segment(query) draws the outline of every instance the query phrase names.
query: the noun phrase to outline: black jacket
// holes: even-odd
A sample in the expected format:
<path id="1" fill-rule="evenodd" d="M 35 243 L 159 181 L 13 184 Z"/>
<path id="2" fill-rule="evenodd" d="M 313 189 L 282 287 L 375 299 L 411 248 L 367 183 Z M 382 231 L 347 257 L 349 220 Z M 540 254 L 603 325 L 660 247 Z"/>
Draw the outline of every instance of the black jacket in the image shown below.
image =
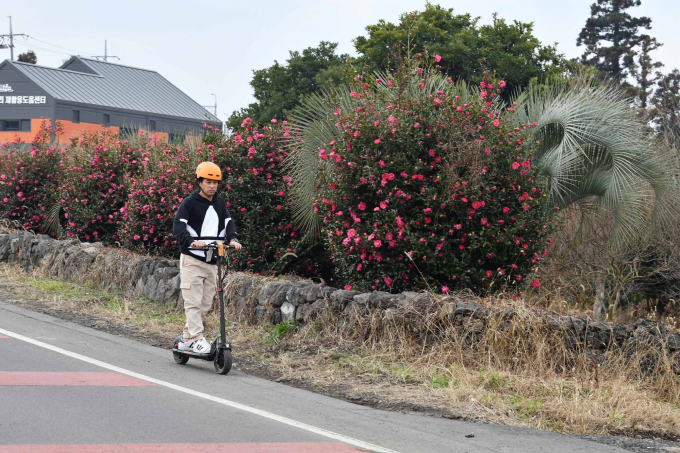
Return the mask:
<path id="1" fill-rule="evenodd" d="M 206 262 L 205 251 L 189 250 L 190 244 L 195 241 L 200 240 L 207 244 L 219 240 L 229 243 L 232 239 L 238 239 L 234 222 L 231 218 L 224 199 L 218 194 L 214 195 L 211 201 L 200 195 L 198 189 L 188 197 L 183 200 L 174 218 L 173 233 L 179 244 L 180 252 Z M 216 257 L 212 257 L 210 264 L 216 264 Z"/>

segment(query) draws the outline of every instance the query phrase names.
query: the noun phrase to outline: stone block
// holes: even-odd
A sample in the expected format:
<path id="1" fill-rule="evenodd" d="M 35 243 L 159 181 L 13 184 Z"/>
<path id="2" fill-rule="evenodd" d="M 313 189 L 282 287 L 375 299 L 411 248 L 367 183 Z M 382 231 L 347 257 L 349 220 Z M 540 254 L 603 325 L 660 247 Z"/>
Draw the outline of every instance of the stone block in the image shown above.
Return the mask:
<path id="1" fill-rule="evenodd" d="M 296 314 L 296 307 L 289 302 L 285 301 L 282 305 L 280 310 L 281 312 L 282 321 L 285 322 L 291 323 L 295 322 Z"/>

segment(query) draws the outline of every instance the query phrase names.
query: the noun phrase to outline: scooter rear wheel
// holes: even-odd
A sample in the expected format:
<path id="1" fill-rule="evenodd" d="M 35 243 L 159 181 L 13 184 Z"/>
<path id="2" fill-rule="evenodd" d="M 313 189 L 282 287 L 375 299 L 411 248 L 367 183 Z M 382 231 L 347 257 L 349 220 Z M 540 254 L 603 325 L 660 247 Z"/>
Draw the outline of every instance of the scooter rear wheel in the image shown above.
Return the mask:
<path id="1" fill-rule="evenodd" d="M 177 364 L 183 365 L 187 363 L 189 359 L 189 357 L 173 352 L 173 356 L 174 360 Z"/>
<path id="2" fill-rule="evenodd" d="M 215 371 L 221 375 L 226 375 L 230 371 L 232 364 L 232 355 L 230 350 L 226 349 L 222 349 L 217 352 L 214 362 Z"/>

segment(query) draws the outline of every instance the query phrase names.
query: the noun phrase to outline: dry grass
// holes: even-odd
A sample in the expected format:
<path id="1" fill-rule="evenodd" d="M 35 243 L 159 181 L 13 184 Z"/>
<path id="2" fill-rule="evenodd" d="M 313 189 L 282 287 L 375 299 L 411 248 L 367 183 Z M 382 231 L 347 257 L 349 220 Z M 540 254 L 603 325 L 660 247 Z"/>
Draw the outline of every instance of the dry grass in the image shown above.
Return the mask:
<path id="1" fill-rule="evenodd" d="M 373 314 L 343 321 L 336 319 L 319 320 L 302 326 L 253 326 L 230 317 L 229 340 L 235 345 L 236 367 L 253 371 L 363 403 L 404 410 L 429 410 L 449 417 L 530 427 L 568 433 L 641 435 L 680 440 L 680 379 L 674 358 L 655 353 L 626 356 L 625 351 L 613 350 L 598 356 L 581 347 L 566 348 L 559 335 L 549 334 L 540 312 L 528 308 L 520 302 L 493 300 L 490 327 L 479 332 L 474 323 L 463 325 L 448 321 L 432 301 L 386 318 Z M 141 299 L 127 299 L 115 293 L 27 274 L 5 264 L 0 264 L 0 291 L 30 298 L 51 310 L 81 313 L 107 320 L 121 328 L 135 329 L 169 344 L 182 328 L 184 314 Z M 206 322 L 209 336 L 216 333 L 217 318 L 213 313 Z M 640 372 L 644 360 L 652 360 L 650 371 Z M 516 314 L 507 320 L 509 311 Z"/>

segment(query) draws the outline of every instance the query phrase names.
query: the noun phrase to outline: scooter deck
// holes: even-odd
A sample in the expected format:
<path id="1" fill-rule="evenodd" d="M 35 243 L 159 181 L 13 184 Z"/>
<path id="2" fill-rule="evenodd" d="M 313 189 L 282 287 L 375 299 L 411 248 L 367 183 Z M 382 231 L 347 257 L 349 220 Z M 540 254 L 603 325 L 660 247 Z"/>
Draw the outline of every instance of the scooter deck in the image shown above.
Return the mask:
<path id="1" fill-rule="evenodd" d="M 191 351 L 185 351 L 174 348 L 171 350 L 175 353 L 188 357 L 192 358 L 213 361 L 217 350 L 213 345 L 208 353 L 202 354 Z"/>

